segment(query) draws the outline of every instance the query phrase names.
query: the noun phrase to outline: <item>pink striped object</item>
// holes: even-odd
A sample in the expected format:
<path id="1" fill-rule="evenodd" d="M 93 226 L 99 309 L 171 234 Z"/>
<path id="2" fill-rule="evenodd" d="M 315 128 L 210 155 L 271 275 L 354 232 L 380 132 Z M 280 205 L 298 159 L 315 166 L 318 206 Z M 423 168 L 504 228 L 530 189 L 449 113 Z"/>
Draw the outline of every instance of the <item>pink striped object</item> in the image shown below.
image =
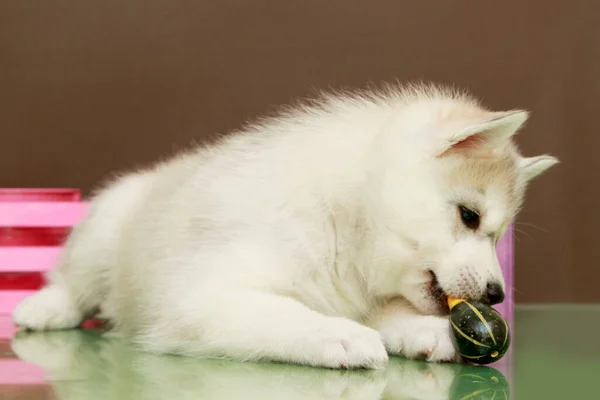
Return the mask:
<path id="1" fill-rule="evenodd" d="M 70 227 L 82 220 L 85 215 L 87 208 L 87 204 L 83 202 L 0 202 L 0 226 L 5 227 Z"/>
<path id="2" fill-rule="evenodd" d="M 80 191 L 76 189 L 56 189 L 0 189 L 0 314 L 10 314 L 16 305 L 24 298 L 34 293 L 40 284 L 40 274 L 48 271 L 56 265 L 62 248 L 56 240 L 85 217 L 88 205 L 80 200 Z M 49 240 L 52 244 L 48 245 Z"/>
<path id="3" fill-rule="evenodd" d="M 6 202 L 17 201 L 21 202 L 32 201 L 81 201 L 81 195 L 80 190 L 76 189 L 68 188 L 0 188 L 0 202 Z"/>
<path id="4" fill-rule="evenodd" d="M 0 271 L 21 272 L 45 272 L 52 268 L 56 263 L 62 248 L 53 246 L 43 247 L 19 247 L 0 247 Z"/>

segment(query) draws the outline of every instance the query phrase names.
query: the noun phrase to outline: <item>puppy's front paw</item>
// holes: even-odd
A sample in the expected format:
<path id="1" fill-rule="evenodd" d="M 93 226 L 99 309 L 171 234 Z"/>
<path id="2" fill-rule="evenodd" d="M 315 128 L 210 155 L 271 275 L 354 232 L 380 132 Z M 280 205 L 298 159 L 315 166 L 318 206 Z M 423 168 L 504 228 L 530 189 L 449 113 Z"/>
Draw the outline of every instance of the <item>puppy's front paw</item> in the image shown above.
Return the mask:
<path id="1" fill-rule="evenodd" d="M 451 336 L 450 325 L 448 319 L 434 316 L 412 316 L 399 319 L 393 324 L 386 326 L 382 333 L 386 347 L 391 354 L 395 354 L 402 355 L 408 358 L 423 358 L 429 361 L 453 361 L 458 357 Z"/>
<path id="2" fill-rule="evenodd" d="M 305 350 L 311 354 L 310 364 L 332 368 L 356 369 L 357 368 L 378 369 L 386 366 L 388 361 L 388 355 L 379 332 L 361 325 L 352 321 L 341 318 L 331 318 L 329 323 L 317 330 L 309 340 L 310 346 Z"/>

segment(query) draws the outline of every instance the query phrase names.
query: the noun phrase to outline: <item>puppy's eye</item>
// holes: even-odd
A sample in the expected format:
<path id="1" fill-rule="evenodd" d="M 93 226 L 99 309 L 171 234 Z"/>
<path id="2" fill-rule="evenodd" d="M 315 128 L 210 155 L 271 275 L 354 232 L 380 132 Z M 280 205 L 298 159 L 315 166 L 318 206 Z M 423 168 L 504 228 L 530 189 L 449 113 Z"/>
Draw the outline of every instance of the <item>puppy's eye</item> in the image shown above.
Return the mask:
<path id="1" fill-rule="evenodd" d="M 474 230 L 478 229 L 480 222 L 480 217 L 478 213 L 468 208 L 463 206 L 459 206 L 459 211 L 461 219 L 464 225 L 468 228 Z"/>

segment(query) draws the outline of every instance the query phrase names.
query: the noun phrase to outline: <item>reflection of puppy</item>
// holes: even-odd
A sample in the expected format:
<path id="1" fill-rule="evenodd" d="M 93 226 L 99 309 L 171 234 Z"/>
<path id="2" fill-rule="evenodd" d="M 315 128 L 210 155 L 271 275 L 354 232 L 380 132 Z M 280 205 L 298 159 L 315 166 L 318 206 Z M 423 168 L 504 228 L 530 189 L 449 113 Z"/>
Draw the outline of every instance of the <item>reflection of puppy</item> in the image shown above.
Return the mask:
<path id="1" fill-rule="evenodd" d="M 459 365 L 443 364 L 431 364 L 401 359 L 393 359 L 386 371 L 347 371 L 321 370 L 281 364 L 260 364 L 215 360 L 206 360 L 153 354 L 136 350 L 124 342 L 118 340 L 104 339 L 85 331 L 73 331 L 20 333 L 12 342 L 14 353 L 24 360 L 38 365 L 47 371 L 48 378 L 61 399 L 102 399 L 145 400 L 175 398 L 233 399 L 238 398 L 267 400 L 272 399 L 352 399 L 377 400 L 382 398 L 397 399 L 447 399 L 455 374 L 463 368 Z"/>
<path id="2" fill-rule="evenodd" d="M 14 314 L 16 324 L 36 330 L 71 328 L 99 310 L 115 325 L 112 334 L 133 340 L 151 351 L 201 356 L 272 360 L 336 368 L 379 367 L 387 363 L 387 352 L 437 361 L 455 358 L 447 321 L 446 295 L 495 303 L 503 300 L 504 280 L 493 248 L 521 205 L 527 182 L 557 162 L 550 156 L 524 158 L 518 152 L 511 139 L 528 117 L 524 111 L 490 112 L 468 97 L 420 86 L 409 90 L 391 89 L 388 93 L 328 97 L 320 105 L 302 107 L 232 136 L 211 147 L 199 149 L 142 172 L 127 175 L 105 188 L 93 201 L 89 217 L 70 235 L 59 268 L 51 274 L 48 286 L 19 305 Z"/>

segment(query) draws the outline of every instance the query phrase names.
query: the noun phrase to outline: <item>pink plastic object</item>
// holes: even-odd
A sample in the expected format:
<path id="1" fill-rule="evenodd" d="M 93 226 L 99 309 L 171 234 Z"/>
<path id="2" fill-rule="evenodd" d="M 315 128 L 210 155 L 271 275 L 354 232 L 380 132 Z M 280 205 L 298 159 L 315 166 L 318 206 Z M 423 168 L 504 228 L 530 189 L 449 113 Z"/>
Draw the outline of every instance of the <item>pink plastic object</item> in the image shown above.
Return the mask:
<path id="1" fill-rule="evenodd" d="M 41 189 L 33 188 L 0 188 L 0 202 L 25 202 L 48 201 L 81 201 L 81 193 L 79 189 L 63 188 L 45 188 Z"/>
<path id="2" fill-rule="evenodd" d="M 79 189 L 0 189 L 0 314 L 10 314 L 19 301 L 41 287 L 44 273 L 55 266 L 61 250 L 62 242 L 72 227 L 84 218 L 88 204 L 80 201 L 81 195 Z"/>
<path id="3" fill-rule="evenodd" d="M 513 326 L 514 318 L 513 312 L 514 306 L 514 294 L 513 290 L 514 280 L 514 228 L 512 224 L 497 245 L 497 254 L 505 279 L 505 301 L 495 307 L 504 317 L 511 327 Z"/>
<path id="4" fill-rule="evenodd" d="M 0 202 L 0 226 L 5 227 L 26 227 L 37 228 L 41 227 L 45 228 L 54 227 L 70 227 L 79 222 L 85 213 L 87 207 L 85 203 L 79 202 L 41 202 Z"/>
<path id="5" fill-rule="evenodd" d="M 505 279 L 505 299 L 503 303 L 494 306 L 502 315 L 507 322 L 511 330 L 511 334 L 514 341 L 514 291 L 513 287 L 514 283 L 514 227 L 512 223 L 497 245 L 497 254 Z M 513 353 L 513 346 L 511 346 L 503 358 L 491 366 L 498 369 L 505 375 L 509 382 L 513 382 L 513 371 L 512 367 Z"/>

